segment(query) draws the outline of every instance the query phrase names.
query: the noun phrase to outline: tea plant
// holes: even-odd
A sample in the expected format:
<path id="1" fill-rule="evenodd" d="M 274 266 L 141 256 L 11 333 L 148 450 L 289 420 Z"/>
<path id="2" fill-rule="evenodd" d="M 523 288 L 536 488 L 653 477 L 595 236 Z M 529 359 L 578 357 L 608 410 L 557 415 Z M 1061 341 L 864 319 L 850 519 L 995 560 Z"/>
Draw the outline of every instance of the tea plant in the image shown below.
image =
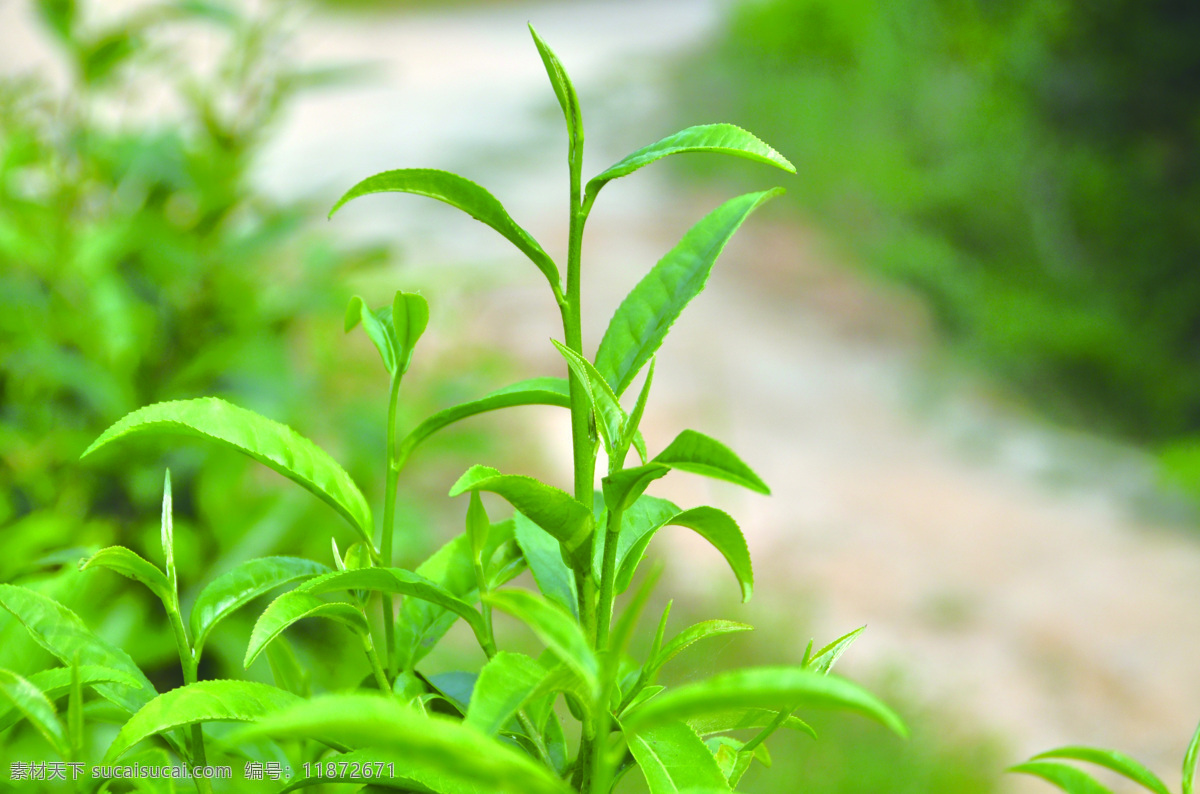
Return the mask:
<path id="1" fill-rule="evenodd" d="M 165 481 L 161 526 L 162 568 L 122 546 L 103 549 L 81 565 L 111 570 L 144 584 L 164 605 L 180 660 L 184 685 L 160 695 L 126 653 L 98 638 L 69 610 L 30 588 L 0 584 L 0 603 L 61 666 L 28 676 L 0 672 L 0 690 L 12 704 L 6 724 L 26 719 L 64 760 L 81 760 L 99 736 L 86 720 L 120 725 L 101 761 L 177 757 L 194 768 L 229 758 L 287 766 L 290 790 L 333 782 L 363 782 L 388 789 L 446 792 L 609 792 L 630 769 L 639 768 L 651 792 L 727 792 L 735 789 L 754 758 L 769 764 L 765 742 L 780 728 L 816 733 L 792 712 L 817 706 L 860 713 L 904 735 L 900 718 L 872 694 L 829 671 L 861 629 L 805 654 L 796 666 L 746 668 L 669 688 L 657 682 L 660 671 L 686 648 L 705 639 L 751 629 L 731 620 L 706 620 L 669 636 L 670 601 L 657 622 L 648 654 L 637 660 L 628 652 L 657 575 L 636 573 L 653 537 L 666 526 L 688 527 L 709 541 L 727 560 L 744 601 L 752 595 L 754 576 L 747 544 L 733 517 L 711 506 L 682 508 L 645 492 L 672 470 L 717 478 L 766 494 L 770 489 L 739 456 L 710 436 L 687 429 L 652 457 L 639 429 L 653 381 L 655 355 L 673 323 L 702 288 L 721 250 L 750 213 L 781 190 L 745 194 L 721 204 L 689 230 L 619 305 L 593 357 L 585 356 L 581 330 L 581 244 L 586 221 L 603 186 L 669 155 L 717 151 L 795 172 L 784 156 L 741 128 L 726 124 L 691 127 L 638 150 L 585 183 L 582 179 L 583 123 L 576 93 L 559 59 L 530 28 L 566 121 L 570 183 L 569 234 L 565 284 L 558 264 L 484 188 L 454 173 L 406 168 L 370 176 L 349 190 L 332 209 L 369 193 L 402 192 L 427 196 L 457 207 L 506 237 L 540 270 L 562 315 L 563 342 L 553 342 L 565 363 L 568 378 L 536 377 L 438 412 L 401 437 L 395 426 L 400 387 L 430 316 L 424 297 L 398 290 L 390 306 L 373 309 L 357 297 L 349 304 L 344 329 L 363 326 L 389 375 L 385 499 L 379 524 L 358 486 L 330 455 L 288 427 L 215 397 L 159 403 L 132 412 L 103 432 L 83 456 L 135 436 L 167 433 L 200 437 L 240 451 L 309 490 L 343 518 L 351 534 L 332 538 L 333 567 L 291 556 L 248 560 L 204 586 L 184 620 L 176 574 L 170 476 Z M 471 416 L 519 405 L 552 405 L 570 410 L 574 492 L 479 464 L 464 472 L 448 493 L 466 497 L 465 530 L 412 571 L 392 565 L 399 476 L 418 447 L 436 432 Z M 283 635 L 307 618 L 323 618 L 358 644 L 370 674 L 339 692 L 315 694 Z M 245 667 L 265 656 L 274 682 L 197 679 L 205 643 L 224 618 L 263 595 L 293 585 L 264 608 L 247 640 Z M 469 628 L 484 656 L 478 671 L 432 674 L 420 665 L 459 620 Z M 524 623 L 546 648 L 537 658 L 503 648 L 492 623 L 496 609 Z M 485 509 L 480 493 L 495 493 L 515 509 L 511 517 L 494 522 Z M 537 590 L 505 586 L 528 569 Z M 596 464 L 601 447 L 608 463 L 596 491 Z M 631 408 L 621 399 L 645 370 Z M 51 701 L 67 697 L 65 724 Z M 214 722 L 252 723 L 229 733 Z M 212 781 L 196 776 L 197 790 L 212 791 Z"/>
<path id="2" fill-rule="evenodd" d="M 1038 754 L 1028 761 L 1013 767 L 1008 771 L 1029 774 L 1046 780 L 1069 794 L 1110 794 L 1109 789 L 1078 768 L 1052 759 L 1063 759 L 1087 762 L 1107 769 L 1133 781 L 1154 794 L 1172 794 L 1157 775 L 1132 757 L 1115 751 L 1082 746 L 1067 746 Z M 1184 755 L 1182 767 L 1182 794 L 1195 794 L 1195 777 L 1200 747 L 1200 727 L 1199 725 Z"/>

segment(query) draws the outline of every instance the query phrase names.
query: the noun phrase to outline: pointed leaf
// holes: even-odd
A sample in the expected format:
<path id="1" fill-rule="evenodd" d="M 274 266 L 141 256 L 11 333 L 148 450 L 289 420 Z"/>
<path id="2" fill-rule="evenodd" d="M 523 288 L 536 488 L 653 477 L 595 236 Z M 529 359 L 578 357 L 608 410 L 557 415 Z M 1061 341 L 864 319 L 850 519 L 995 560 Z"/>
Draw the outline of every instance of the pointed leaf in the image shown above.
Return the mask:
<path id="1" fill-rule="evenodd" d="M 657 463 L 668 465 L 676 469 L 731 482 L 769 496 L 770 490 L 754 471 L 727 447 L 714 439 L 693 430 L 685 430 L 676 437 L 669 446 L 652 460 Z"/>
<path id="2" fill-rule="evenodd" d="M 605 504 L 609 510 L 626 510 L 643 495 L 650 483 L 664 476 L 671 470 L 669 466 L 652 462 L 641 466 L 620 470 L 603 478 L 602 482 Z"/>
<path id="3" fill-rule="evenodd" d="M 726 620 L 708 620 L 690 626 L 682 631 L 663 647 L 647 664 L 647 668 L 650 678 L 669 661 L 681 652 L 693 644 L 706 638 L 753 630 L 753 626 Z"/>
<path id="4" fill-rule="evenodd" d="M 1200 754 L 1200 724 L 1196 730 L 1186 751 L 1183 763 L 1182 782 L 1182 794 L 1194 794 L 1194 783 L 1198 758 Z"/>
<path id="5" fill-rule="evenodd" d="M 545 484 L 531 477 L 519 475 L 503 475 L 491 467 L 476 465 L 467 471 L 451 488 L 449 495 L 453 497 L 468 491 L 489 491 L 499 495 L 570 550 L 578 549 L 591 533 L 593 520 L 591 511 L 564 491 Z"/>
<path id="6" fill-rule="evenodd" d="M 824 674 L 828 673 L 836 662 L 854 640 L 865 630 L 866 626 L 862 626 L 836 639 L 821 649 L 814 655 L 810 657 L 807 656 L 803 667 Z"/>
<path id="7" fill-rule="evenodd" d="M 487 594 L 485 600 L 494 607 L 515 616 L 529 626 L 543 643 L 559 657 L 561 661 L 582 677 L 589 690 L 595 692 L 598 688 L 599 665 L 597 659 L 579 625 L 570 614 L 546 600 L 527 591 L 512 589 Z"/>
<path id="8" fill-rule="evenodd" d="M 794 667 L 762 667 L 742 669 L 717 675 L 702 681 L 681 686 L 668 691 L 629 714 L 623 720 L 627 730 L 640 731 L 647 727 L 675 720 L 689 720 L 703 715 L 732 709 L 753 707 L 770 709 L 816 707 L 851 711 L 875 720 L 902 736 L 906 735 L 906 730 L 899 717 L 876 697 L 852 682 L 833 675 L 827 676 Z"/>
<path id="9" fill-rule="evenodd" d="M 119 683 L 95 683 L 94 688 L 104 698 L 131 713 L 136 711 L 157 694 L 152 685 L 126 652 L 112 645 L 93 634 L 75 613 L 43 595 L 16 585 L 0 584 L 0 606 L 12 614 L 40 646 L 66 664 L 78 663 L 82 667 L 92 666 L 109 668 L 125 675 L 137 683 L 133 687 Z"/>
<path id="10" fill-rule="evenodd" d="M 1156 794 L 1171 794 L 1165 784 L 1151 771 L 1135 759 L 1119 752 L 1088 747 L 1076 746 L 1067 746 L 1034 755 L 1031 760 L 1036 761 L 1049 758 L 1062 758 L 1089 762 L 1113 771 L 1130 779 Z"/>
<path id="11" fill-rule="evenodd" d="M 263 737 L 333 739 L 350 746 L 370 746 L 380 751 L 397 753 L 408 763 L 396 766 L 397 772 L 427 784 L 440 779 L 436 790 L 450 792 L 483 791 L 510 794 L 570 794 L 571 789 L 547 770 L 522 753 L 455 720 L 423 714 L 388 697 L 365 694 L 342 694 L 319 697 L 266 717 L 233 735 L 230 741 L 243 742 Z"/>
<path id="12" fill-rule="evenodd" d="M 549 405 L 566 408 L 570 406 L 569 387 L 565 379 L 544 377 L 526 380 L 498 390 L 482 398 L 445 409 L 424 420 L 399 443 L 397 450 L 397 462 L 402 464 L 421 443 L 441 429 L 460 420 L 486 412 L 508 407 L 527 405 Z"/>
<path id="13" fill-rule="evenodd" d="M 457 614 L 430 602 L 417 599 L 404 599 L 396 625 L 396 646 L 399 662 L 404 668 L 411 671 L 445 634 L 458 619 Z M 477 596 L 477 583 L 469 539 L 463 532 L 444 545 L 419 566 L 416 572 L 458 598 L 472 603 Z M 503 535 L 495 531 L 489 536 L 489 547 L 483 556 L 488 557 L 494 550 L 493 544 L 499 542 Z"/>
<path id="14" fill-rule="evenodd" d="M 699 734 L 703 736 L 737 730 L 760 729 L 772 724 L 778 718 L 778 711 L 760 708 L 740 708 L 706 714 L 688 720 L 688 724 Z M 804 721 L 790 715 L 780 726 L 805 733 L 816 739 L 817 735 L 814 729 Z"/>
<path id="15" fill-rule="evenodd" d="M 671 525 L 682 526 L 692 529 L 707 540 L 724 556 L 740 585 L 743 603 L 751 598 L 753 587 L 753 571 L 748 547 L 739 527 L 729 515 L 713 507 L 703 506 L 678 513 L 662 524 L 647 532 L 638 539 L 620 564 L 616 583 L 619 593 L 627 589 L 651 539 L 662 526 Z"/>
<path id="16" fill-rule="evenodd" d="M 17 674 L 7 670 L 0 670 L 0 703 L 15 710 L 20 717 L 27 719 L 36 730 L 43 735 L 60 756 L 67 757 L 69 744 L 67 736 L 51 702 L 44 693 L 28 680 Z"/>
<path id="17" fill-rule="evenodd" d="M 1044 761 L 1029 761 L 1009 768 L 1007 771 L 1027 774 L 1039 777 L 1053 784 L 1069 794 L 1113 794 L 1109 789 L 1079 769 L 1063 764 Z"/>
<path id="18" fill-rule="evenodd" d="M 618 574 L 630 552 L 647 533 L 652 533 L 665 524 L 672 517 L 681 512 L 678 506 L 667 500 L 647 495 L 642 495 L 624 509 L 618 540 L 616 562 Z M 595 540 L 593 554 L 593 569 L 596 580 L 600 581 L 604 549 L 607 533 L 598 533 Z"/>
<path id="19" fill-rule="evenodd" d="M 308 617 L 324 617 L 343 624 L 362 636 L 366 636 L 370 630 L 365 617 L 356 607 L 344 602 L 325 602 L 310 593 L 291 591 L 276 598 L 259 617 L 252 631 L 244 661 L 244 667 L 248 668 L 267 645 L 295 622 Z"/>
<path id="20" fill-rule="evenodd" d="M 778 189 L 743 195 L 724 203 L 690 229 L 681 240 L 633 289 L 618 308 L 603 337 L 596 355 L 595 364 L 618 396 L 624 392 L 639 371 L 660 347 L 670 328 L 686 306 L 703 289 L 713 265 L 728 241 L 750 213 L 764 202 L 783 191 Z"/>
<path id="21" fill-rule="evenodd" d="M 509 722 L 547 675 L 548 670 L 530 657 L 521 654 L 501 651 L 494 656 L 481 670 L 472 695 L 465 722 L 490 735 L 497 735 Z"/>
<path id="22" fill-rule="evenodd" d="M 625 735 L 631 752 L 645 778 L 651 794 L 670 794 L 697 789 L 714 792 L 730 792 L 726 778 L 703 740 L 683 722 L 674 721 L 665 723 L 634 733 L 626 731 Z"/>
<path id="23" fill-rule="evenodd" d="M 330 572 L 329 568 L 322 564 L 302 558 L 277 556 L 248 560 L 213 580 L 201 591 L 191 610 L 190 625 L 197 655 L 201 651 L 209 634 L 216 624 L 252 600 L 279 587 Z"/>
<path id="24" fill-rule="evenodd" d="M 511 242 L 540 269 L 558 295 L 561 288 L 559 272 L 554 262 L 536 241 L 511 218 L 501 202 L 481 186 L 457 174 L 433 169 L 399 169 L 379 173 L 362 180 L 343 195 L 330 210 L 330 218 L 346 203 L 360 196 L 384 192 L 400 192 L 426 196 L 446 203 L 459 209 L 492 228 Z"/>
<path id="25" fill-rule="evenodd" d="M 597 423 L 608 454 L 615 458 L 619 457 L 619 448 L 622 438 L 622 428 L 627 421 L 627 417 L 612 389 L 591 363 L 584 357 L 553 339 L 550 339 L 566 361 L 571 371 L 583 386 L 596 418 Z"/>
<path id="26" fill-rule="evenodd" d="M 211 439 L 235 448 L 297 483 L 328 503 L 354 527 L 365 542 L 369 543 L 373 525 L 371 513 L 364 496 L 344 469 L 323 450 L 285 425 L 216 398 L 203 398 L 157 403 L 130 413 L 107 429 L 84 453 L 85 457 L 116 440 L 141 433 L 175 433 Z"/>
<path id="27" fill-rule="evenodd" d="M 544 530 L 517 510 L 513 516 L 516 541 L 520 546 L 539 590 L 548 598 L 571 612 L 572 616 L 578 617 L 578 598 L 574 573 L 563 559 L 559 543 Z"/>
<path id="28" fill-rule="evenodd" d="M 530 23 L 529 29 L 547 72 L 556 97 L 563 112 L 568 133 L 570 156 L 573 161 L 578 156 L 584 140 L 584 130 L 579 101 L 575 90 L 565 69 L 555 54 L 541 38 Z"/>
<path id="29" fill-rule="evenodd" d="M 104 763 L 109 763 L 118 758 L 134 745 L 147 737 L 189 724 L 211 721 L 253 721 L 265 714 L 303 702 L 296 695 L 265 684 L 247 681 L 211 680 L 190 684 L 164 693 L 145 705 L 125 723 L 105 755 Z"/>
<path id="30" fill-rule="evenodd" d="M 399 372 L 403 373 L 408 370 L 415 346 L 427 327 L 429 318 L 429 304 L 420 294 L 397 291 L 394 297 L 391 315 L 392 325 L 397 343 Z"/>
<path id="31" fill-rule="evenodd" d="M 80 564 L 80 570 L 96 567 L 107 569 L 144 584 L 148 588 L 166 605 L 171 603 L 172 593 L 166 577 L 161 570 L 131 550 L 121 546 L 113 546 L 101 550 Z"/>
<path id="32" fill-rule="evenodd" d="M 794 175 L 795 169 L 791 163 L 771 147 L 746 130 L 731 124 L 720 123 L 690 127 L 635 151 L 589 181 L 586 190 L 587 195 L 594 198 L 606 183 L 614 179 L 625 176 L 657 160 L 670 155 L 689 152 L 716 152 L 744 158 L 775 166 Z"/>
<path id="33" fill-rule="evenodd" d="M 636 447 L 641 460 L 644 465 L 647 461 L 647 452 L 639 428 L 653 380 L 656 362 L 656 358 L 652 357 L 643 384 L 636 401 L 634 409 L 628 417 L 622 430 L 622 446 L 627 446 L 631 443 Z"/>
<path id="34" fill-rule="evenodd" d="M 177 573 L 174 555 L 173 510 L 172 491 L 170 473 L 169 469 L 165 471 L 164 484 L 164 492 L 161 516 L 161 528 L 160 533 L 165 565 L 165 572 L 170 600 L 163 604 L 171 604 L 173 609 L 178 610 L 178 590 Z"/>
<path id="35" fill-rule="evenodd" d="M 394 331 L 389 310 L 372 311 L 361 297 L 353 296 L 347 307 L 344 320 L 344 331 L 348 333 L 361 322 L 365 331 L 378 352 L 388 373 L 396 375 L 400 350 L 400 346 Z"/>
<path id="36" fill-rule="evenodd" d="M 311 673 L 303 667 L 289 642 L 284 637 L 277 637 L 266 648 L 268 663 L 276 686 L 304 698 L 311 697 Z"/>
<path id="37" fill-rule="evenodd" d="M 72 667 L 58 667 L 42 670 L 27 676 L 28 680 L 52 700 L 68 693 L 71 687 L 72 675 Z M 138 680 L 126 673 L 107 667 L 92 665 L 76 666 L 81 686 L 99 683 L 118 683 L 128 687 L 136 688 L 140 685 Z"/>

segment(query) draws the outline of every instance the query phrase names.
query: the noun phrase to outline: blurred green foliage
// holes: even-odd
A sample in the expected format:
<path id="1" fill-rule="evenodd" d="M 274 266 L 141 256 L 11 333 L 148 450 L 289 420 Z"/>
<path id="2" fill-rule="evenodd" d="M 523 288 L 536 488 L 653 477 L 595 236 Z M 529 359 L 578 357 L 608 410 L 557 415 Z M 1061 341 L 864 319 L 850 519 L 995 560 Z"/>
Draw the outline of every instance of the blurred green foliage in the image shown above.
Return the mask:
<path id="1" fill-rule="evenodd" d="M 696 101 L 756 129 L 795 161 L 800 177 L 792 195 L 854 246 L 869 268 L 916 289 L 927 298 L 938 323 L 966 353 L 1018 387 L 1052 417 L 1151 444 L 1169 443 L 1200 432 L 1200 150 L 1200 6 L 1175 0 L 1121 0 L 1093 5 L 1046 0 L 997 3 L 980 0 L 769 0 L 738 5 L 716 50 L 687 66 Z"/>

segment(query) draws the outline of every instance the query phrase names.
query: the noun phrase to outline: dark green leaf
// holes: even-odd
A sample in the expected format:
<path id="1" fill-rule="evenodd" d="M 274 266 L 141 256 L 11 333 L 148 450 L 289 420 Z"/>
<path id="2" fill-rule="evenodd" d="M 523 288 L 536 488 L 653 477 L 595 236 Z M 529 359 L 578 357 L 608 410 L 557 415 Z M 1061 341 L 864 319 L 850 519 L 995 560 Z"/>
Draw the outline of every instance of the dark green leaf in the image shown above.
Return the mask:
<path id="1" fill-rule="evenodd" d="M 190 626 L 194 639 L 194 647 L 198 656 L 209 634 L 217 623 L 255 598 L 282 586 L 330 572 L 327 566 L 302 558 L 280 556 L 248 560 L 213 580 L 201 591 L 192 608 L 190 619 Z"/>
<path id="2" fill-rule="evenodd" d="M 654 458 L 653 462 L 667 465 L 680 470 L 729 481 L 763 494 L 770 494 L 769 488 L 736 454 L 718 441 L 696 431 L 686 430 L 677 436 L 667 448 Z"/>
<path id="3" fill-rule="evenodd" d="M 84 453 L 84 457 L 118 439 L 145 432 L 175 433 L 211 439 L 235 448 L 299 484 L 329 504 L 354 527 L 365 542 L 370 543 L 373 524 L 369 507 L 361 492 L 343 468 L 325 452 L 287 426 L 216 398 L 203 398 L 159 403 L 132 412 L 107 429 Z"/>
<path id="4" fill-rule="evenodd" d="M 1110 790 L 1079 769 L 1064 764 L 1042 761 L 1029 761 L 1009 768 L 1007 771 L 1027 774 L 1039 777 L 1053 784 L 1069 794 L 1112 794 Z"/>
<path id="5" fill-rule="evenodd" d="M 448 794 L 484 791 L 515 794 L 569 794 L 571 790 L 551 773 L 518 751 L 455 720 L 425 715 L 388 697 L 364 694 L 342 694 L 319 697 L 266 717 L 233 735 L 230 740 L 240 742 L 262 737 L 331 739 L 350 746 L 370 745 L 379 751 L 396 753 L 405 762 L 395 766 L 397 772 Z"/>
<path id="6" fill-rule="evenodd" d="M 559 657 L 561 661 L 581 677 L 590 691 L 595 692 L 598 688 L 598 662 L 580 626 L 570 614 L 547 600 L 527 591 L 511 589 L 486 594 L 485 600 L 494 607 L 515 616 L 530 627 L 542 642 Z"/>
<path id="7" fill-rule="evenodd" d="M 547 72 L 556 97 L 564 114 L 569 140 L 571 160 L 578 156 L 584 141 L 584 130 L 579 101 L 575 90 L 561 62 L 530 24 L 529 29 Z"/>
<path id="8" fill-rule="evenodd" d="M 739 527 L 729 515 L 715 508 L 703 506 L 678 513 L 665 522 L 642 535 L 632 546 L 620 564 L 616 582 L 619 593 L 627 589 L 651 539 L 662 526 L 671 525 L 682 526 L 692 529 L 707 540 L 725 557 L 740 585 L 743 602 L 750 600 L 753 588 L 753 571 L 748 548 Z"/>
<path id="9" fill-rule="evenodd" d="M 747 131 L 732 124 L 720 123 L 689 127 L 632 153 L 589 181 L 586 190 L 588 196 L 594 198 L 606 183 L 614 179 L 625 176 L 657 160 L 670 155 L 689 152 L 714 152 L 732 155 L 772 165 L 794 174 L 796 170 L 791 163 L 771 147 Z"/>
<path id="10" fill-rule="evenodd" d="M 96 567 L 105 568 L 142 583 L 148 588 L 166 605 L 171 603 L 172 593 L 166 577 L 161 570 L 131 550 L 121 546 L 113 546 L 101 550 L 80 564 L 80 570 Z"/>
<path id="11" fill-rule="evenodd" d="M 344 321 L 344 330 L 348 333 L 361 322 L 365 331 L 379 353 L 387 372 L 394 375 L 397 371 L 400 348 L 391 320 L 390 311 L 372 311 L 361 297 L 353 296 L 347 306 Z"/>
<path id="12" fill-rule="evenodd" d="M 501 651 L 494 656 L 481 670 L 473 691 L 465 722 L 490 735 L 497 735 L 509 722 L 547 675 L 548 670 L 530 657 L 521 654 Z"/>
<path id="13" fill-rule="evenodd" d="M 672 325 L 690 301 L 703 289 L 713 265 L 728 241 L 751 212 L 767 200 L 783 192 L 778 189 L 743 195 L 724 203 L 691 228 L 680 241 L 633 289 L 618 308 L 603 337 L 596 355 L 595 364 L 617 395 L 622 394 L 640 370 L 658 350 Z"/>
<path id="14" fill-rule="evenodd" d="M 1076 746 L 1066 746 L 1035 755 L 1031 760 L 1035 761 L 1051 758 L 1061 758 L 1089 762 L 1113 771 L 1130 779 L 1156 794 L 1171 794 L 1165 784 L 1151 771 L 1135 759 L 1119 752 L 1088 747 Z"/>
<path id="15" fill-rule="evenodd" d="M 851 711 L 875 720 L 902 736 L 907 734 L 901 719 L 876 697 L 852 682 L 832 675 L 827 676 L 795 667 L 762 667 L 743 669 L 720 674 L 699 682 L 684 685 L 670 690 L 625 716 L 624 723 L 627 730 L 640 731 L 646 727 L 676 720 L 688 720 L 708 714 L 744 708 L 763 708 L 770 709 L 814 707 Z"/>
<path id="16" fill-rule="evenodd" d="M 675 721 L 663 723 L 643 730 L 625 733 L 629 748 L 643 773 L 651 794 L 671 794 L 696 789 L 714 792 L 730 792 L 727 781 L 713 756 L 701 738 L 686 723 Z"/>
<path id="17" fill-rule="evenodd" d="M 276 598 L 259 617 L 252 631 L 244 661 L 244 667 L 248 668 L 267 645 L 295 622 L 308 617 L 324 617 L 346 625 L 361 636 L 367 636 L 369 629 L 366 619 L 356 607 L 344 602 L 326 602 L 307 592 L 291 591 Z"/>
<path id="18" fill-rule="evenodd" d="M 570 406 L 569 389 L 566 379 L 544 377 L 522 381 L 496 391 L 478 400 L 460 404 L 443 410 L 426 419 L 400 442 L 397 449 L 397 462 L 402 465 L 416 447 L 436 432 L 453 423 L 478 414 L 508 407 L 527 405 L 549 405 L 566 408 Z"/>
<path id="19" fill-rule="evenodd" d="M 44 693 L 28 680 L 8 670 L 0 670 L 0 702 L 13 709 L 47 739 L 56 753 L 65 758 L 68 754 L 69 743 L 67 736 L 51 702 Z"/>
<path id="20" fill-rule="evenodd" d="M 449 495 L 453 497 L 468 491 L 489 491 L 499 495 L 561 543 L 570 551 L 579 548 L 591 533 L 593 524 L 592 512 L 564 491 L 545 484 L 531 477 L 516 475 L 503 475 L 491 467 L 476 465 L 467 471 L 451 488 Z"/>
<path id="21" fill-rule="evenodd" d="M 212 680 L 194 683 L 166 692 L 148 703 L 125 723 L 105 755 L 104 763 L 111 763 L 138 742 L 150 736 L 193 723 L 212 721 L 253 721 L 265 714 L 303 702 L 295 694 L 264 684 L 246 681 Z"/>
<path id="22" fill-rule="evenodd" d="M 557 295 L 561 290 L 559 272 L 554 262 L 536 241 L 511 218 L 501 202 L 481 186 L 457 174 L 433 169 L 399 169 L 376 174 L 363 180 L 348 191 L 335 203 L 329 214 L 330 217 L 349 201 L 364 195 L 385 192 L 399 192 L 416 194 L 439 200 L 457 208 L 494 229 L 511 242 L 535 264 L 548 280 Z"/>
<path id="23" fill-rule="evenodd" d="M 578 598 L 574 571 L 564 562 L 558 542 L 539 526 L 518 511 L 513 514 L 515 536 L 539 589 L 546 597 L 567 609 L 573 616 L 578 617 Z"/>

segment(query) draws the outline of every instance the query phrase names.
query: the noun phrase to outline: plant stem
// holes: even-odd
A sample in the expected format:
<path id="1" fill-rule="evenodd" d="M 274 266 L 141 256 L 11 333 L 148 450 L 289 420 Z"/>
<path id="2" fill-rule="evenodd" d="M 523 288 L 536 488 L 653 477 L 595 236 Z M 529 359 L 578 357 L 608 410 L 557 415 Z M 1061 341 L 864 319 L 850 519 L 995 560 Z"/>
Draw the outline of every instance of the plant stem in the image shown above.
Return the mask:
<path id="1" fill-rule="evenodd" d="M 199 660 L 192 648 L 182 621 L 177 593 L 175 593 L 170 604 L 166 605 L 169 619 L 179 655 L 185 685 L 197 683 L 198 664 Z M 191 761 L 193 766 L 207 766 L 205 743 L 201 723 L 197 722 L 191 726 L 192 746 L 192 756 Z M 211 782 L 206 778 L 199 776 L 192 776 L 199 794 L 212 794 Z"/>
<path id="2" fill-rule="evenodd" d="M 781 709 L 775 718 L 754 737 L 741 748 L 741 751 L 753 751 L 780 727 L 782 726 L 792 713 L 792 709 Z"/>
<path id="3" fill-rule="evenodd" d="M 399 470 L 395 457 L 396 438 L 395 423 L 397 404 L 402 375 L 397 374 L 392 377 L 388 408 L 386 453 L 387 459 L 387 470 L 385 490 L 384 513 L 379 542 L 381 563 L 385 568 L 394 565 L 393 552 L 393 543 L 395 516 L 395 503 Z M 384 652 L 387 663 L 387 669 L 393 678 L 396 674 L 395 665 L 396 659 L 394 651 L 394 606 L 391 594 L 384 593 L 382 597 L 384 632 Z"/>
<path id="4" fill-rule="evenodd" d="M 382 691 L 390 695 L 394 695 L 391 685 L 384 671 L 369 632 L 362 635 L 362 641 L 364 649 L 370 663 L 378 685 Z"/>
<path id="5" fill-rule="evenodd" d="M 614 510 L 609 512 L 606 530 L 599 599 L 596 648 L 601 651 L 608 650 L 609 632 L 615 596 L 614 588 L 616 556 L 620 527 L 624 510 Z"/>

